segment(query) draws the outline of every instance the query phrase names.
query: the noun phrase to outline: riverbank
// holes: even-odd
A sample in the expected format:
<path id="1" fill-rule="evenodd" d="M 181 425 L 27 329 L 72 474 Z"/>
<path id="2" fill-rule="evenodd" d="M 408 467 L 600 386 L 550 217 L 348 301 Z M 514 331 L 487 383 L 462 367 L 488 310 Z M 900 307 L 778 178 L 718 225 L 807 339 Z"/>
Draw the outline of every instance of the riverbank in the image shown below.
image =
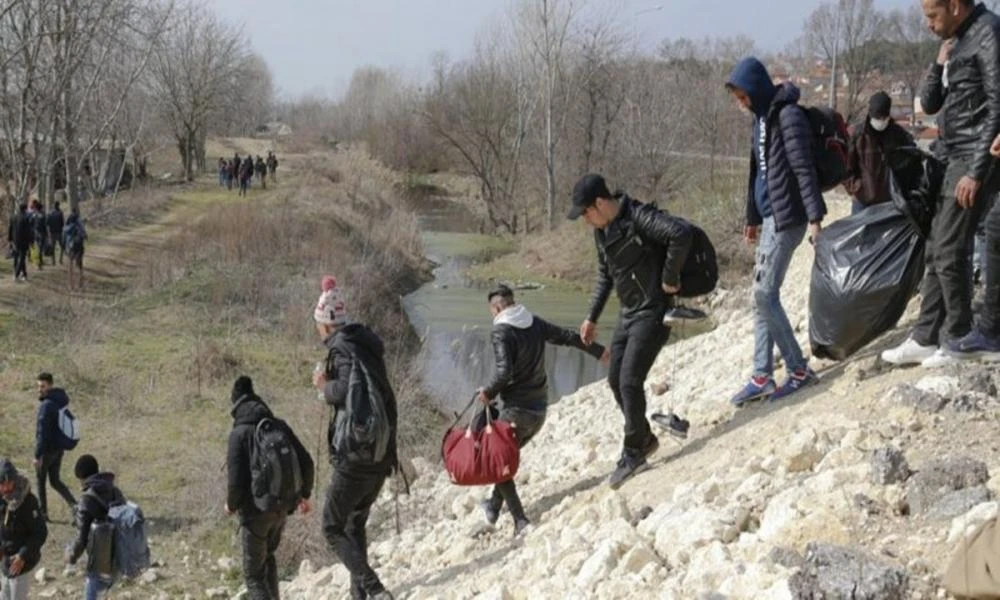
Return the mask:
<path id="1" fill-rule="evenodd" d="M 385 173 L 355 157 L 322 152 L 282 153 L 279 180 L 241 200 L 207 175 L 193 184 L 159 190 L 150 216 L 108 228 L 94 222 L 86 254 L 87 291 L 67 294 L 64 267 L 29 270 L 29 284 L 9 282 L 10 262 L 0 266 L 0 391 L 0 453 L 22 468 L 30 467 L 35 405 L 34 377 L 48 370 L 69 393 L 85 439 L 64 461 L 63 478 L 73 489 L 72 464 L 83 451 L 97 456 L 102 467 L 116 473 L 123 491 L 142 506 L 149 522 L 155 576 L 118 593 L 148 598 L 204 597 L 210 588 L 234 592 L 241 586 L 236 522 L 223 515 L 225 440 L 232 425 L 230 391 L 235 376 L 247 373 L 275 413 L 290 423 L 313 455 L 318 468 L 315 498 L 320 502 L 329 471 L 324 440 L 329 413 L 308 381 L 315 362 L 325 357 L 311 317 L 322 274 L 334 273 L 343 287 L 352 318 L 372 324 L 387 343 L 386 357 L 401 408 L 400 448 L 407 456 L 433 456 L 443 421 L 421 389 L 416 361 L 419 343 L 401 307 L 400 298 L 426 281 L 430 273 L 414 215 L 399 202 Z M 51 494 L 53 523 L 42 562 L 51 580 L 35 591 L 70 598 L 81 598 L 82 580 L 62 573 L 61 547 L 73 537 L 66 508 Z M 292 518 L 278 560 L 283 577 L 294 572 L 302 558 L 331 561 L 321 536 L 320 509 L 307 517 Z M 230 139 L 227 151 L 263 153 L 263 141 Z"/>

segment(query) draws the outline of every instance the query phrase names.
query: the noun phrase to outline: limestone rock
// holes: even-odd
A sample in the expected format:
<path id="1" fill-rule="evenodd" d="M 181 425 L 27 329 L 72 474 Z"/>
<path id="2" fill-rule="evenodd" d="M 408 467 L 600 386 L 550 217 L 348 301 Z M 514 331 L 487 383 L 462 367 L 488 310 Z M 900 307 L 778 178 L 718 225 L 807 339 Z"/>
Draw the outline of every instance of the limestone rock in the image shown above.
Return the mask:
<path id="1" fill-rule="evenodd" d="M 659 559 L 654 552 L 644 546 L 636 546 L 627 552 L 621 561 L 620 568 L 629 573 L 641 573 L 649 564 L 659 564 Z"/>
<path id="2" fill-rule="evenodd" d="M 947 399 L 941 395 L 934 392 L 925 391 L 908 384 L 902 384 L 893 388 L 886 396 L 885 402 L 900 404 L 914 408 L 918 410 L 930 413 L 936 413 L 941 411 L 948 403 Z"/>
<path id="3" fill-rule="evenodd" d="M 993 501 L 978 505 L 960 517 L 953 519 L 947 539 L 947 544 L 953 544 L 970 534 L 980 525 L 989 520 L 997 517 L 1000 507 L 1000 503 Z"/>
<path id="4" fill-rule="evenodd" d="M 501 584 L 492 588 L 486 592 L 475 596 L 476 600 L 513 600 L 513 597 L 507 587 Z"/>
<path id="5" fill-rule="evenodd" d="M 221 557 L 217 560 L 216 565 L 219 570 L 225 573 L 229 573 L 235 571 L 237 568 L 237 561 L 230 557 Z"/>
<path id="6" fill-rule="evenodd" d="M 965 457 L 932 460 L 908 480 L 906 488 L 906 500 L 913 514 L 925 514 L 940 500 L 951 492 L 984 484 L 989 480 L 988 470 L 984 462 Z"/>
<path id="7" fill-rule="evenodd" d="M 977 486 L 948 493 L 935 503 L 930 509 L 927 516 L 932 519 L 941 520 L 948 520 L 964 514 L 973 508 L 992 499 L 992 493 L 986 486 Z"/>
<path id="8" fill-rule="evenodd" d="M 48 580 L 48 573 L 45 567 L 39 569 L 34 573 L 34 578 L 37 583 L 44 585 Z"/>
<path id="9" fill-rule="evenodd" d="M 818 598 L 853 600 L 908 600 L 909 577 L 902 568 L 850 548 L 823 544 L 810 544 L 807 553 L 805 567 L 791 577 L 788 584 L 795 600 L 812 600 Z"/>
<path id="10" fill-rule="evenodd" d="M 790 473 L 809 471 L 823 458 L 824 454 L 817 446 L 818 438 L 815 431 L 807 429 L 800 431 L 793 436 L 783 450 L 786 471 Z"/>
<path id="11" fill-rule="evenodd" d="M 890 447 L 877 448 L 872 454 L 871 461 L 871 472 L 872 482 L 878 485 L 890 485 L 904 482 L 910 477 L 911 473 L 904 454 L 898 449 Z"/>
<path id="12" fill-rule="evenodd" d="M 602 579 L 608 576 L 617 565 L 619 557 L 618 550 L 613 543 L 604 542 L 598 548 L 582 565 L 575 579 L 576 586 L 584 590 L 590 590 Z"/>
<path id="13" fill-rule="evenodd" d="M 805 563 L 805 559 L 796 550 L 779 546 L 775 546 L 768 555 L 768 561 L 781 566 L 791 569 L 796 569 L 802 567 Z"/>
<path id="14" fill-rule="evenodd" d="M 145 571 L 140 577 L 140 583 L 144 585 L 148 585 L 156 582 L 161 578 L 157 570 L 152 568 Z"/>

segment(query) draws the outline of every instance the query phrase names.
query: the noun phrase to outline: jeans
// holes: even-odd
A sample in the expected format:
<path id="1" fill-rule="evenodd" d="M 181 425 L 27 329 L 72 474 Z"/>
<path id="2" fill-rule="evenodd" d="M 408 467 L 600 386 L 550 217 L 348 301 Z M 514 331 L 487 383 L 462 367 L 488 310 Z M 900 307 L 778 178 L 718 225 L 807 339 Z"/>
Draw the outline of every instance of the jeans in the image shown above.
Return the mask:
<path id="1" fill-rule="evenodd" d="M 0 600 L 28 600 L 29 596 L 30 586 L 32 578 L 29 573 L 22 573 L 19 577 L 13 578 L 2 577 L 2 585 L 0 585 Z"/>
<path id="2" fill-rule="evenodd" d="M 368 562 L 366 526 L 371 507 L 377 499 L 386 477 L 382 475 L 355 474 L 335 469 L 327 493 L 323 517 L 323 533 L 328 544 L 351 575 L 351 598 L 362 598 L 382 592 L 385 588 Z"/>
<path id="3" fill-rule="evenodd" d="M 646 417 L 646 399 L 644 385 L 647 376 L 660 350 L 669 339 L 670 329 L 658 318 L 642 318 L 624 322 L 620 320 L 610 343 L 610 360 L 608 381 L 615 399 L 625 419 L 624 430 L 623 455 L 634 457 L 642 456 L 651 435 L 650 425 Z"/>
<path id="4" fill-rule="evenodd" d="M 540 430 L 545 420 L 546 412 L 541 412 L 506 406 L 499 412 L 490 406 L 494 418 L 512 423 L 517 434 L 519 447 L 523 448 Z M 514 480 L 513 479 L 495 485 L 489 500 L 491 507 L 498 512 L 505 503 L 515 521 L 527 519 L 523 507 L 519 498 Z M 477 427 L 485 427 L 485 412 L 483 412 Z"/>
<path id="5" fill-rule="evenodd" d="M 985 264 L 983 269 L 984 285 L 984 305 L 980 317 L 979 328 L 982 332 L 991 337 L 1000 336 L 1000 202 L 994 202 L 984 220 L 985 238 L 984 248 Z"/>
<path id="6" fill-rule="evenodd" d="M 14 252 L 14 274 L 15 278 L 22 276 L 27 279 L 27 271 L 26 267 L 27 261 L 27 257 L 29 250 L 28 248 L 23 249 L 15 247 Z"/>
<path id="7" fill-rule="evenodd" d="M 243 569 L 249 600 L 276 600 L 280 599 L 277 567 L 275 554 L 280 544 L 287 517 L 284 513 L 266 513 L 258 515 L 242 524 L 241 539 L 243 550 Z"/>
<path id="8" fill-rule="evenodd" d="M 70 506 L 72 512 L 74 511 L 77 503 L 72 494 L 60 478 L 61 463 L 63 456 L 63 451 L 55 451 L 43 455 L 37 468 L 38 498 L 41 511 L 47 518 L 48 514 L 46 483 L 47 479 L 53 488 Z"/>
<path id="9" fill-rule="evenodd" d="M 757 249 L 753 288 L 755 326 L 754 331 L 754 377 L 772 377 L 774 370 L 773 348 L 776 344 L 790 373 L 805 368 L 807 364 L 781 301 L 780 290 L 795 251 L 804 239 L 807 227 L 804 223 L 781 232 L 776 231 L 774 217 L 764 218 Z"/>
<path id="10" fill-rule="evenodd" d="M 963 337 L 971 330 L 973 320 L 971 308 L 972 290 L 970 285 L 972 280 L 969 252 L 980 217 L 984 209 L 984 190 L 971 209 L 965 209 L 956 204 L 955 189 L 961 177 L 967 173 L 969 164 L 968 160 L 952 160 L 947 166 L 937 210 L 933 220 L 926 250 L 926 269 L 921 291 L 922 297 L 920 313 L 912 334 L 913 340 L 922 345 L 939 345 L 946 341 Z"/>
<path id="11" fill-rule="evenodd" d="M 101 596 L 106 596 L 113 584 L 113 581 L 108 581 L 96 575 L 87 575 L 85 586 L 85 600 L 96 600 Z"/>

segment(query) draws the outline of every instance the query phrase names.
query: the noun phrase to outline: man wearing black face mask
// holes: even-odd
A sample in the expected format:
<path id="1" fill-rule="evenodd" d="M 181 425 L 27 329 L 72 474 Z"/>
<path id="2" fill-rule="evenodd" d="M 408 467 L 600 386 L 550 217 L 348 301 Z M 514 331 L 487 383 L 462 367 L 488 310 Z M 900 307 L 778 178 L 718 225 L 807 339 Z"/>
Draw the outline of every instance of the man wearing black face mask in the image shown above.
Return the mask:
<path id="1" fill-rule="evenodd" d="M 844 184 L 846 191 L 853 196 L 852 215 L 869 206 L 890 201 L 890 165 L 889 158 L 898 148 L 915 146 L 913 137 L 891 118 L 891 98 L 883 91 L 879 91 L 870 98 L 868 115 L 862 127 L 851 141 L 849 156 L 850 173 Z"/>

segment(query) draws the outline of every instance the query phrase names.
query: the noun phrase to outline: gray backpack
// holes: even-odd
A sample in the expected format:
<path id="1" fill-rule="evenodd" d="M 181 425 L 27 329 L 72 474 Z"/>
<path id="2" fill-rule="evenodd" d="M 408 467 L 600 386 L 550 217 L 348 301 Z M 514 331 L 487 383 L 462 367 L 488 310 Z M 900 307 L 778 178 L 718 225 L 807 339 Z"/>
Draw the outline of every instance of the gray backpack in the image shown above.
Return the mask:
<path id="1" fill-rule="evenodd" d="M 380 464 L 386 458 L 393 433 L 386 408 L 385 400 L 381 390 L 360 358 L 354 355 L 348 386 L 348 391 L 344 408 L 337 412 L 332 440 L 332 450 L 335 456 L 351 465 L 367 466 Z"/>
<path id="2" fill-rule="evenodd" d="M 135 578 L 150 566 L 151 562 L 145 526 L 145 519 L 140 506 L 128 501 L 108 507 L 96 493 L 89 490 L 85 492 L 108 510 L 107 519 L 93 522 L 91 529 L 91 538 L 88 542 L 88 572 L 104 576 L 109 561 L 114 575 Z M 96 568 L 91 569 L 92 562 Z"/>

